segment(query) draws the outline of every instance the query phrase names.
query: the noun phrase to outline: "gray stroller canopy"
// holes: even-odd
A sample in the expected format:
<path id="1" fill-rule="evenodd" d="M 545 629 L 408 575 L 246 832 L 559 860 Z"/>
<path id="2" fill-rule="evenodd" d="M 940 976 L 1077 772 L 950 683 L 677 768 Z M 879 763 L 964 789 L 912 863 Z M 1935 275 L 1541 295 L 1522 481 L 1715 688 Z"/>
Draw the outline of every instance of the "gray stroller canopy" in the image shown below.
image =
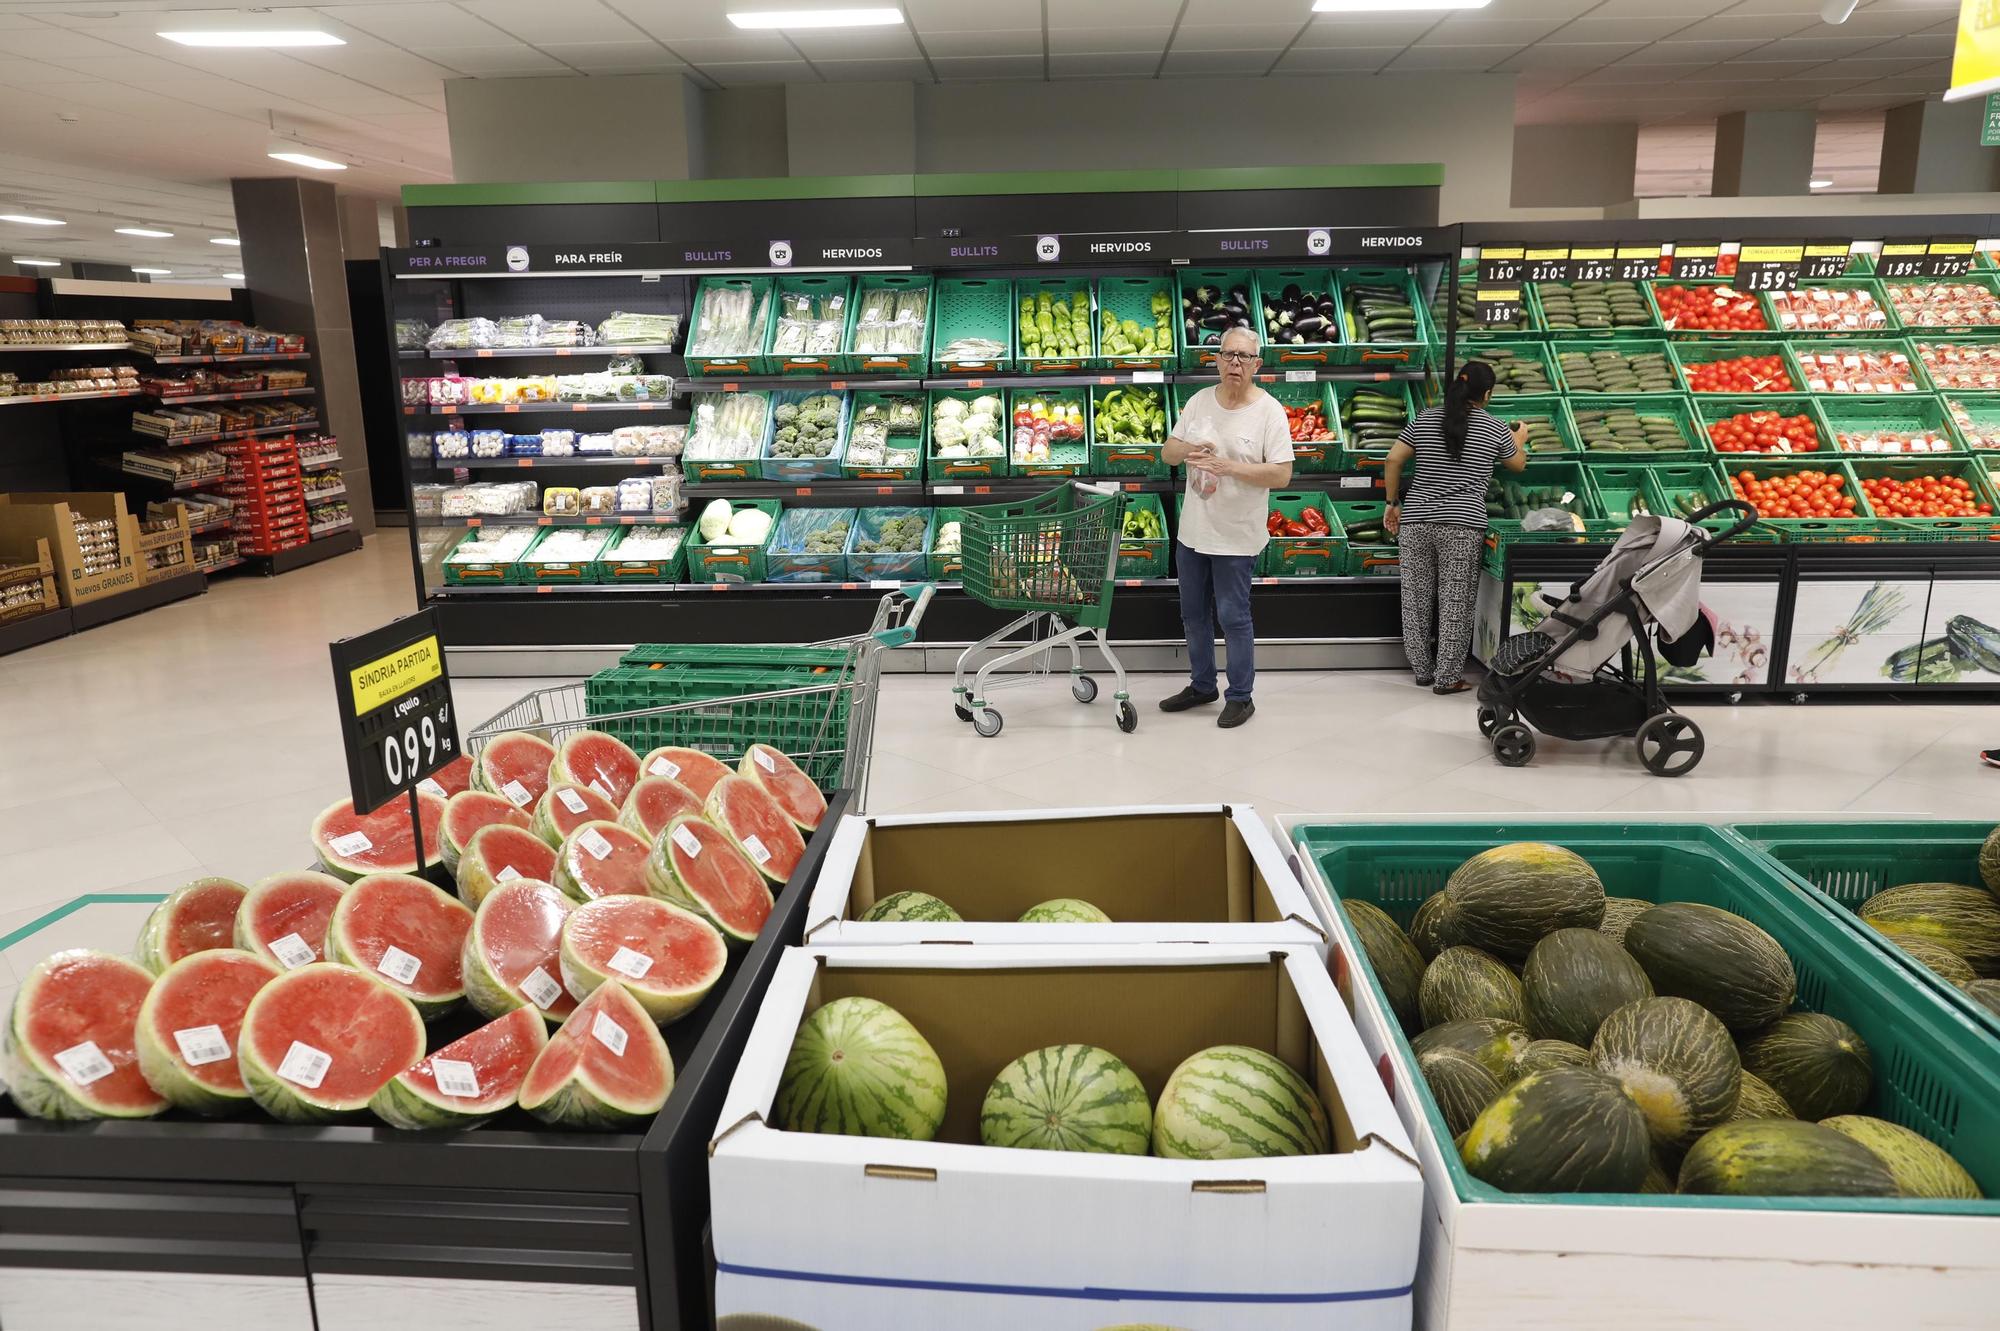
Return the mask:
<path id="1" fill-rule="evenodd" d="M 1671 641 L 1691 630 L 1700 613 L 1701 563 L 1697 530 L 1682 519 L 1638 514 L 1607 555 L 1556 613 L 1577 621 L 1585 620 L 1622 594 L 1629 579 L 1644 624 L 1657 624 Z M 1633 637 L 1632 625 L 1625 617 L 1613 615 L 1598 625 L 1595 637 L 1582 638 L 1554 659 L 1552 667 L 1571 676 L 1589 676 L 1616 658 Z M 1551 616 L 1535 629 L 1556 643 L 1565 640 L 1573 626 Z"/>

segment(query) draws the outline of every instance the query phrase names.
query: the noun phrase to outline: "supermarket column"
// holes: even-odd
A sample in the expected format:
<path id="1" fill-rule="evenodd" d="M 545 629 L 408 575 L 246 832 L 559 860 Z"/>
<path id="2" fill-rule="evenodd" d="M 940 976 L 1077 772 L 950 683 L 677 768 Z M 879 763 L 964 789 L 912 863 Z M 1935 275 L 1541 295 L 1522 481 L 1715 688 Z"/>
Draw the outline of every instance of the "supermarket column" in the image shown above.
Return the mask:
<path id="1" fill-rule="evenodd" d="M 1254 381 L 1260 357 L 1257 335 L 1247 328 L 1235 328 L 1224 334 L 1218 349 L 1219 384 L 1196 393 L 1183 409 L 1162 453 L 1169 464 L 1186 464 L 1188 475 L 1177 553 L 1182 617 L 1188 645 L 1191 684 L 1159 704 L 1163 711 L 1179 712 L 1217 700 L 1214 624 L 1219 618 L 1228 650 L 1226 701 L 1217 726 L 1234 729 L 1254 715 L 1254 628 L 1249 598 L 1256 561 L 1268 540 L 1269 492 L 1290 484 L 1294 453 L 1284 409 Z"/>

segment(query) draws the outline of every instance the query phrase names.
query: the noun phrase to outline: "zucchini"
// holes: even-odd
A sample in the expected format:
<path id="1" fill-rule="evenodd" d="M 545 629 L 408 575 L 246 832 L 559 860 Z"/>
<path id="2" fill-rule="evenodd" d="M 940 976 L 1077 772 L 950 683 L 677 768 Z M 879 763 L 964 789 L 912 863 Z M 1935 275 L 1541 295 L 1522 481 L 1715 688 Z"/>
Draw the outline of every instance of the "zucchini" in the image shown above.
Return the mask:
<path id="1" fill-rule="evenodd" d="M 1966 615 L 1958 615 L 1946 624 L 1946 639 L 1950 655 L 1960 667 L 2000 674 L 2000 630 Z"/>

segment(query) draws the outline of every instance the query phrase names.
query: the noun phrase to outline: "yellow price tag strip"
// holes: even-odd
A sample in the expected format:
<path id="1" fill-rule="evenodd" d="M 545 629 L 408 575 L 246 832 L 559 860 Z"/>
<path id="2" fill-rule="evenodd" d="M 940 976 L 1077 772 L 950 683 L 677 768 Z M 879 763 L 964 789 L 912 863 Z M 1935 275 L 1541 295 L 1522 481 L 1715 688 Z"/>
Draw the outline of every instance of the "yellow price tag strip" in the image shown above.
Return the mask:
<path id="1" fill-rule="evenodd" d="M 426 637 L 391 654 L 350 670 L 355 715 L 362 716 L 441 677 L 442 673 L 442 655 L 435 635 Z"/>

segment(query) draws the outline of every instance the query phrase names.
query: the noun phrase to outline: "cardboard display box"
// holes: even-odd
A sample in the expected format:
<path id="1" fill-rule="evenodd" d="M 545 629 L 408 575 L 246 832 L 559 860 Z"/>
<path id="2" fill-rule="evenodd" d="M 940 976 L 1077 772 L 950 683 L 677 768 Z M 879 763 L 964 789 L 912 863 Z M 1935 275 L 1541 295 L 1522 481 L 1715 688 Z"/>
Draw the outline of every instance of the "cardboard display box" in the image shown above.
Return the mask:
<path id="1" fill-rule="evenodd" d="M 880 945 L 902 943 L 1122 944 L 1147 942 L 1292 943 L 1324 950 L 1326 937 L 1318 911 L 1287 865 L 1285 854 L 1249 805 L 1214 805 L 877 817 L 852 815 L 841 822 L 808 908 L 805 942 L 818 945 Z M 966 918 L 961 923 L 863 922 L 859 919 L 875 902 L 906 889 L 937 895 Z M 1111 917 L 1113 924 L 1021 924 L 1018 917 L 1033 905 L 1059 896 L 1086 899 Z"/>
<path id="2" fill-rule="evenodd" d="M 185 511 L 181 510 L 168 517 L 140 523 L 137 544 L 142 581 L 150 583 L 178 576 L 194 570 L 195 564 L 191 537 Z M 177 549 L 179 553 L 177 559 L 172 552 Z"/>
<path id="3" fill-rule="evenodd" d="M 10 623 L 58 608 L 59 599 L 53 574 L 53 562 L 48 540 L 38 537 L 12 546 L 0 542 L 0 623 Z"/>
<path id="4" fill-rule="evenodd" d="M 734 1314 L 786 1317 L 821 1331 L 875 1331 L 888 1327 L 951 1327 L 955 1331 L 1084 1331 L 1146 1321 L 1199 1331 L 1325 1331 L 1409 1326 L 1423 1189 L 1406 1134 L 1314 947 L 1147 944 L 1118 946 L 793 948 L 782 959 L 725 1100 L 709 1155 L 712 1226 L 721 1326 Z M 1068 1042 L 1098 1045 L 1126 1060 L 1155 1099 L 1183 1059 L 1215 1044 L 1248 1044 L 1282 1056 L 1314 1084 L 1332 1126 L 1336 1149 L 1327 1155 L 1211 1162 L 980 1147 L 979 1109 L 994 1075 L 1024 1052 Z M 768 1121 L 798 1024 L 822 1003 L 856 994 L 888 1003 L 911 1021 L 937 1051 L 949 1081 L 947 1118 L 937 1142 L 783 1132 Z"/>
<path id="5" fill-rule="evenodd" d="M 138 529 L 126 508 L 123 494 L 47 492 L 0 494 L 0 546 L 15 546 L 38 538 L 47 540 L 54 562 L 57 589 L 62 605 L 72 607 L 139 587 L 144 582 L 137 564 Z M 119 561 L 116 566 L 96 573 L 85 573 L 83 554 L 77 543 L 73 514 L 88 519 L 115 519 L 119 536 Z"/>

